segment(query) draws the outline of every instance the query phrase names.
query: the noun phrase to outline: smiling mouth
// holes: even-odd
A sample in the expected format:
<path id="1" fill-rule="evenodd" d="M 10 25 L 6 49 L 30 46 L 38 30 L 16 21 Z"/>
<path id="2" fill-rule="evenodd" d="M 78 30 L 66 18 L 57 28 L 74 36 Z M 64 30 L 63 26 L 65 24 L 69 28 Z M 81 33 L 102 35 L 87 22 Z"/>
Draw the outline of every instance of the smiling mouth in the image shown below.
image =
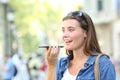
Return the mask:
<path id="1" fill-rule="evenodd" d="M 70 41 L 65 41 L 66 44 L 68 44 L 72 42 L 72 40 L 68 40 Z"/>

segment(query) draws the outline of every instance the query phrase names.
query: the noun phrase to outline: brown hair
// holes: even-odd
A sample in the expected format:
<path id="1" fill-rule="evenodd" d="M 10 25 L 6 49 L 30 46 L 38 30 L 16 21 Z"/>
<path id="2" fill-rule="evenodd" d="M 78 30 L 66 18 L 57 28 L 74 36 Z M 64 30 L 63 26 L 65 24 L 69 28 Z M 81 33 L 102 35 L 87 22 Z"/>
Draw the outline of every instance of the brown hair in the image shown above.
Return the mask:
<path id="1" fill-rule="evenodd" d="M 74 11 L 72 12 L 71 12 L 66 16 L 63 18 L 63 21 L 69 19 L 76 19 L 80 24 L 82 29 L 86 30 L 87 31 L 87 35 L 85 45 L 83 52 L 87 55 L 98 55 L 96 54 L 101 53 L 100 46 L 99 46 L 96 34 L 95 28 L 93 23 L 92 20 L 89 15 L 84 12 L 80 11 Z M 72 52 L 73 54 L 72 50 L 68 50 L 67 52 L 66 50 L 67 55 L 71 54 Z"/>

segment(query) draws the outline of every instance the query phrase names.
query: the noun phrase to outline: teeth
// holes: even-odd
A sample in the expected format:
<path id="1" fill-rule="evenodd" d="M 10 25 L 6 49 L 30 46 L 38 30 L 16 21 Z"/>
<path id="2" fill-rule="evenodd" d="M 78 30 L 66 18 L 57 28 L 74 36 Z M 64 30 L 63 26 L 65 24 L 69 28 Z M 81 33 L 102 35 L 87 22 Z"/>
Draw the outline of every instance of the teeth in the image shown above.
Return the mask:
<path id="1" fill-rule="evenodd" d="M 71 42 L 73 41 L 64 41 L 67 43 Z"/>
<path id="2" fill-rule="evenodd" d="M 64 39 L 64 42 L 67 43 L 72 42 L 72 40 L 68 39 Z"/>

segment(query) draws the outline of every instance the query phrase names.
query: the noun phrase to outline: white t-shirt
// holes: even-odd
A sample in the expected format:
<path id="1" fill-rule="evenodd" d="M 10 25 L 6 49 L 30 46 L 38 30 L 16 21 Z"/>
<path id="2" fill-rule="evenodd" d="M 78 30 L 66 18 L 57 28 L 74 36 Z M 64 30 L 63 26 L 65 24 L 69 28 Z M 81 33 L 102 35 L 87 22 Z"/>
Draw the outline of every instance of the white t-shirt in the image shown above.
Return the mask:
<path id="1" fill-rule="evenodd" d="M 76 78 L 77 77 L 71 74 L 70 73 L 68 69 L 64 72 L 62 79 L 63 80 L 75 80 Z"/>

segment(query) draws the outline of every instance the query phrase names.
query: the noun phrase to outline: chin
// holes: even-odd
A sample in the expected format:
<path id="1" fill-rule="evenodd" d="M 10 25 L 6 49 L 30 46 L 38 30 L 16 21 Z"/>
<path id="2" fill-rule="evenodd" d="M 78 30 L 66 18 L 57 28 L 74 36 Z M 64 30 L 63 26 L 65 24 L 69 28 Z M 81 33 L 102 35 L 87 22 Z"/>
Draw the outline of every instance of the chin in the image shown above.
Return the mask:
<path id="1" fill-rule="evenodd" d="M 66 50 L 73 50 L 73 48 L 71 47 L 65 47 Z"/>

